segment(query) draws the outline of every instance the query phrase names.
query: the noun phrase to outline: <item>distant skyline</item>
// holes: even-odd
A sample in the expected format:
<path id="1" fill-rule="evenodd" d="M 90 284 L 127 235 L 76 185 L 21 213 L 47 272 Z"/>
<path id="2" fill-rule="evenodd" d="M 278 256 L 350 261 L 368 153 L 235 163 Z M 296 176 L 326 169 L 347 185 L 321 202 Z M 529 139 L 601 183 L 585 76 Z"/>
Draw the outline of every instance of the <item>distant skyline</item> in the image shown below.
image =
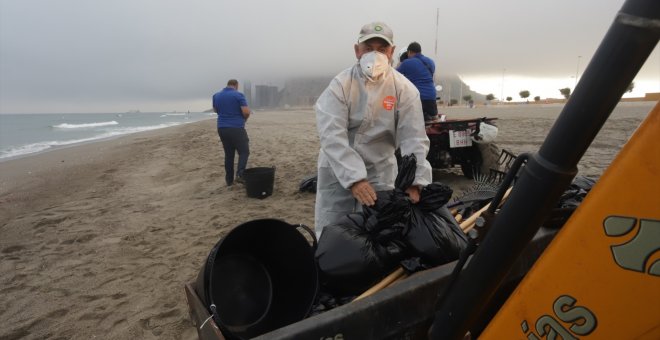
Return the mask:
<path id="1" fill-rule="evenodd" d="M 422 45 L 423 53 L 436 61 L 438 77 L 459 76 L 473 91 L 520 100 L 518 93 L 527 89 L 534 96 L 560 98 L 559 88 L 574 87 L 576 73 L 580 78 L 623 2 L 619 0 L 539 0 L 532 2 L 522 0 L 431 2 L 424 0 L 395 1 L 385 0 L 315 2 L 299 0 L 222 2 L 213 0 L 117 0 L 102 2 L 79 0 L 0 0 L 0 113 L 96 112 L 203 111 L 209 109 L 211 95 L 225 86 L 228 79 L 249 80 L 253 85 L 262 84 L 282 85 L 285 79 L 303 77 L 331 77 L 356 62 L 353 48 L 360 26 L 371 21 L 385 21 L 393 30 L 397 53 L 414 40 Z M 635 90 L 623 97 L 643 96 L 645 92 L 660 92 L 660 53 L 657 46 L 635 80 Z"/>

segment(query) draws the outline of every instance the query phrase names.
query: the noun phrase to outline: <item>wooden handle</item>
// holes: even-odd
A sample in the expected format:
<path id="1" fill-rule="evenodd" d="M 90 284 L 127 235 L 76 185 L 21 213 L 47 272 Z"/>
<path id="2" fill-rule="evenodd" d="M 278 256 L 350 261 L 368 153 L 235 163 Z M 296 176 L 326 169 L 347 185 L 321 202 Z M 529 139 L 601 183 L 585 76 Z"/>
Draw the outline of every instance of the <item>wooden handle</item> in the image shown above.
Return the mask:
<path id="1" fill-rule="evenodd" d="M 378 283 L 370 288 L 366 291 L 354 299 L 353 301 L 359 300 L 369 296 L 381 290 L 389 285 L 404 275 L 406 274 L 403 268 L 399 267 L 399 268 L 387 276 Z"/>
<path id="2" fill-rule="evenodd" d="M 492 202 L 491 202 L 479 210 L 461 223 L 460 224 L 461 229 L 465 232 L 467 233 L 469 230 L 473 228 L 476 220 L 481 214 L 489 208 Z M 500 206 L 505 202 L 509 195 L 513 187 L 509 187 L 503 196 L 501 201 L 500 202 Z"/>

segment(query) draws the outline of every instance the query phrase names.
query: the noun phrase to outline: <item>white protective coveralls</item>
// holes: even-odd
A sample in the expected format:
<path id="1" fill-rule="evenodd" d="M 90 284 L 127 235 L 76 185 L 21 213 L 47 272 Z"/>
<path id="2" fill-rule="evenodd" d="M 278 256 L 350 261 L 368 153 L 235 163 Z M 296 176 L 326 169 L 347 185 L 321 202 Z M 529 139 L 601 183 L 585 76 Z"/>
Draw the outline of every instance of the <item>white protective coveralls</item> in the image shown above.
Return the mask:
<path id="1" fill-rule="evenodd" d="M 397 172 L 395 150 L 399 146 L 402 155 L 416 154 L 417 163 L 416 174 L 413 184 L 422 187 L 432 183 L 432 167 L 426 159 L 430 143 L 426 134 L 419 92 L 409 80 L 390 66 L 377 81 L 367 81 L 358 63 L 337 75 L 316 102 L 315 108 L 321 147 L 318 159 L 318 174 L 315 213 L 315 232 L 319 238 L 323 227 L 334 223 L 341 217 L 351 213 L 361 211 L 361 206 L 351 193 L 350 188 L 354 183 L 366 178 L 376 191 L 393 190 Z"/>

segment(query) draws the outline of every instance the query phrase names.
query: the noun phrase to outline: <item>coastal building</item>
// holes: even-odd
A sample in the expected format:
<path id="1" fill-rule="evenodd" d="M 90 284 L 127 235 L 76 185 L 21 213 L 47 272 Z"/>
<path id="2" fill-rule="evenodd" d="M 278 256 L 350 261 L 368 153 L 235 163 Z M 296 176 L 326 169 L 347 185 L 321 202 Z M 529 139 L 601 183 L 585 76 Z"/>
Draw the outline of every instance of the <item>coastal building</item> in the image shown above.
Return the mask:
<path id="1" fill-rule="evenodd" d="M 255 89 L 254 108 L 275 108 L 279 106 L 279 100 L 280 96 L 279 91 L 277 86 L 263 85 L 255 85 Z"/>
<path id="2" fill-rule="evenodd" d="M 243 82 L 243 93 L 246 98 L 248 105 L 252 106 L 253 105 L 252 90 L 252 86 L 251 81 L 247 80 Z"/>

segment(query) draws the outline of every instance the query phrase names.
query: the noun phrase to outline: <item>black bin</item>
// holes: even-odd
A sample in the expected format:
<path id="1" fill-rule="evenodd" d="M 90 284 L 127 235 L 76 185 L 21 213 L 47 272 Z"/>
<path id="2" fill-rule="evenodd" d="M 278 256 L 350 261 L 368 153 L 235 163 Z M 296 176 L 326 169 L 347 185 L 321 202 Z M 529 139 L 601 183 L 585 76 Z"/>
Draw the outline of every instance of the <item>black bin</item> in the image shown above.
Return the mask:
<path id="1" fill-rule="evenodd" d="M 262 199 L 272 195 L 273 191 L 275 167 L 256 167 L 254 168 L 249 168 L 244 171 L 242 176 L 245 182 L 245 185 L 248 197 Z"/>
<path id="2" fill-rule="evenodd" d="M 247 222 L 236 227 L 217 243 L 212 249 L 199 273 L 195 286 L 196 291 L 220 328 L 230 338 L 251 338 L 304 319 L 310 312 L 318 291 L 318 272 L 314 257 L 316 242 L 313 231 L 304 225 L 292 225 L 277 219 L 261 219 Z M 310 234 L 315 243 L 311 246 L 305 237 L 295 228 L 302 227 Z"/>

